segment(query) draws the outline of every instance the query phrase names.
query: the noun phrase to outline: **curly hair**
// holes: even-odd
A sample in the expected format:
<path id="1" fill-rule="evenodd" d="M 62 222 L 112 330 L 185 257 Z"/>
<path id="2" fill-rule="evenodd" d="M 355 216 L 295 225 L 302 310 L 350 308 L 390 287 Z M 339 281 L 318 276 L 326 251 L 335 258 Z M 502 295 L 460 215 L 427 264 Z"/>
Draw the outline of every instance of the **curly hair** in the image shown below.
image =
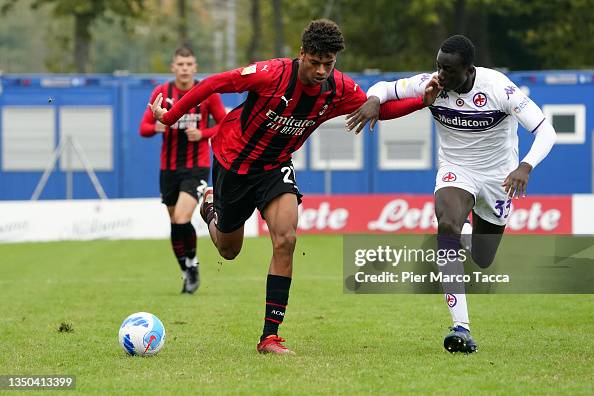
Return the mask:
<path id="1" fill-rule="evenodd" d="M 304 52 L 310 54 L 319 55 L 335 54 L 345 49 L 344 38 L 340 29 L 336 23 L 327 19 L 312 20 L 302 34 L 302 47 Z"/>
<path id="2" fill-rule="evenodd" d="M 446 53 L 455 53 L 460 55 L 463 61 L 463 66 L 469 66 L 474 63 L 475 51 L 475 47 L 470 39 L 463 35 L 455 35 L 446 39 L 441 45 L 440 50 Z"/>

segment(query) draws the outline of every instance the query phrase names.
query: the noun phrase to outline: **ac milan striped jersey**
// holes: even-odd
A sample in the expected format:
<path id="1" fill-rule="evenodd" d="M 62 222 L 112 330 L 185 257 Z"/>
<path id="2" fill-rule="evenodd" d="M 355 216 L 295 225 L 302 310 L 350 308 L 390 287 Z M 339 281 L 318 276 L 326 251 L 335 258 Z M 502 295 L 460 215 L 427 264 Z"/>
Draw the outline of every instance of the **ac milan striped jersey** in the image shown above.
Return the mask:
<path id="1" fill-rule="evenodd" d="M 220 122 L 224 119 L 226 113 L 219 94 L 214 94 L 202 102 L 191 107 L 172 125 L 165 128 L 162 145 L 160 166 L 161 170 L 189 169 L 199 167 L 210 167 L 209 139 L 217 134 Z M 158 86 L 153 90 L 150 103 L 152 103 L 158 94 L 162 92 L 166 106 L 170 108 L 189 91 L 183 91 L 177 88 L 174 82 L 168 82 Z M 155 128 L 156 122 L 150 109 L 146 109 L 140 127 L 140 134 L 145 137 L 153 137 L 156 132 Z M 196 128 L 201 131 L 202 139 L 197 142 L 190 142 L 185 132 L 186 128 Z M 209 117 L 213 117 L 217 124 L 209 128 Z"/>
<path id="2" fill-rule="evenodd" d="M 249 66 L 214 75 L 204 80 L 196 86 L 163 117 L 163 122 L 169 125 L 173 123 L 190 108 L 214 92 L 248 92 L 246 100 L 239 106 L 228 113 L 221 125 L 219 133 L 212 140 L 213 152 L 219 162 L 227 169 L 240 174 L 255 173 L 275 168 L 291 158 L 291 154 L 302 146 L 305 141 L 318 126 L 329 119 L 352 112 L 366 102 L 366 95 L 350 77 L 334 69 L 329 78 L 321 84 L 313 86 L 303 85 L 298 77 L 299 61 L 284 58 L 258 62 Z M 399 115 L 407 114 L 422 107 L 422 102 L 417 99 L 410 99 L 406 101 L 401 101 L 406 110 L 401 106 Z"/>

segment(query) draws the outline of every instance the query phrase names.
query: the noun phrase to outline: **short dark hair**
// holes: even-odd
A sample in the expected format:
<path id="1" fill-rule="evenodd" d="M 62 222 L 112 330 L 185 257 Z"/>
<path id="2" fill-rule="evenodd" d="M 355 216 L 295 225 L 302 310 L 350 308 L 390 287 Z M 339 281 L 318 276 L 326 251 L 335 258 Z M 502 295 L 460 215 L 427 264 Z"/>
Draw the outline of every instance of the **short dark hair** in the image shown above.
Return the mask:
<path id="1" fill-rule="evenodd" d="M 174 60 L 176 56 L 186 57 L 195 57 L 195 55 L 192 49 L 184 46 L 185 47 L 181 47 L 177 48 L 174 54 Z"/>
<path id="2" fill-rule="evenodd" d="M 302 47 L 304 52 L 309 54 L 320 55 L 335 54 L 345 49 L 344 38 L 340 29 L 336 23 L 327 19 L 312 20 L 303 32 L 302 37 Z"/>
<path id="3" fill-rule="evenodd" d="M 441 45 L 440 50 L 446 53 L 455 53 L 460 55 L 463 61 L 464 66 L 469 66 L 474 63 L 475 51 L 475 47 L 470 39 L 463 35 L 455 35 L 446 39 Z"/>

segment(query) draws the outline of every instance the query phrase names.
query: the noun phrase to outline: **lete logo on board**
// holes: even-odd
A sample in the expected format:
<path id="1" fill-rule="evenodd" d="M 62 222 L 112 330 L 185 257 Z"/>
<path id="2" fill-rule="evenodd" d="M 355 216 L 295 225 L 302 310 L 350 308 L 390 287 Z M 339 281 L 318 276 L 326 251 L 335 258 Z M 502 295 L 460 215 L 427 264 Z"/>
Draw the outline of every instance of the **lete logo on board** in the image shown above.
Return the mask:
<path id="1" fill-rule="evenodd" d="M 330 233 L 334 234 L 353 233 L 433 233 L 437 231 L 433 195 L 398 195 L 337 195 L 333 196 L 313 195 L 306 196 L 303 203 L 299 208 L 298 234 Z M 507 233 L 554 234 L 572 234 L 572 213 L 571 196 L 535 196 L 513 201 L 508 220 Z M 259 234 L 267 234 L 268 230 L 265 222 L 259 217 Z"/>

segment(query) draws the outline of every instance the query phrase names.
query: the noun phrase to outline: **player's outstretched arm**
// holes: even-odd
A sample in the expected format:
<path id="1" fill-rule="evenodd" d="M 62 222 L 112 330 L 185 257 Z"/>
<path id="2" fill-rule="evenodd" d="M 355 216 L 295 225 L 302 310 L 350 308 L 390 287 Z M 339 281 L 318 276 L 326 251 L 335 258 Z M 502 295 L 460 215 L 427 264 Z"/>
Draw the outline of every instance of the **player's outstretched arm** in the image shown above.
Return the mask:
<path id="1" fill-rule="evenodd" d="M 380 99 L 375 96 L 370 96 L 363 105 L 353 112 L 347 115 L 346 120 L 346 126 L 347 130 L 352 131 L 355 129 L 354 133 L 357 134 L 363 129 L 368 122 L 370 122 L 370 129 L 373 130 L 376 123 L 379 118 L 380 106 Z"/>
<path id="2" fill-rule="evenodd" d="M 357 134 L 364 128 L 367 123 L 371 121 L 370 128 L 372 131 L 379 117 L 380 109 L 380 105 L 388 100 L 396 99 L 395 86 L 395 81 L 390 82 L 384 81 L 380 81 L 372 86 L 367 93 L 367 101 L 355 111 L 347 115 L 346 120 L 346 130 L 353 131 Z"/>
<path id="3" fill-rule="evenodd" d="M 172 125 L 184 115 L 191 108 L 201 103 L 214 93 L 219 93 L 242 92 L 254 89 L 259 89 L 267 84 L 268 80 L 264 78 L 251 78 L 248 75 L 242 74 L 242 69 L 237 69 L 213 75 L 201 81 L 196 85 L 186 94 L 168 111 L 162 108 L 163 97 L 160 93 L 150 105 L 154 118 L 166 125 Z"/>
<path id="4" fill-rule="evenodd" d="M 381 82 L 374 85 L 368 92 L 368 98 L 366 102 L 354 112 L 347 116 L 346 128 L 350 131 L 354 130 L 357 135 L 365 126 L 369 121 L 372 132 L 378 119 L 392 119 L 404 116 L 429 105 L 433 104 L 443 87 L 439 83 L 435 75 L 427 84 L 424 89 L 423 96 L 421 97 L 396 100 L 395 89 L 395 83 L 389 83 Z M 390 94 L 393 90 L 394 94 Z"/>
<path id="5" fill-rule="evenodd" d="M 227 72 L 212 76 L 202 81 L 196 85 L 185 95 L 168 111 L 162 107 L 163 97 L 162 93 L 158 94 L 153 102 L 150 106 L 154 118 L 165 125 L 171 125 L 178 121 L 189 109 L 201 103 L 212 94 L 216 92 L 229 92 L 233 90 L 228 86 L 230 82 L 223 77 Z"/>

